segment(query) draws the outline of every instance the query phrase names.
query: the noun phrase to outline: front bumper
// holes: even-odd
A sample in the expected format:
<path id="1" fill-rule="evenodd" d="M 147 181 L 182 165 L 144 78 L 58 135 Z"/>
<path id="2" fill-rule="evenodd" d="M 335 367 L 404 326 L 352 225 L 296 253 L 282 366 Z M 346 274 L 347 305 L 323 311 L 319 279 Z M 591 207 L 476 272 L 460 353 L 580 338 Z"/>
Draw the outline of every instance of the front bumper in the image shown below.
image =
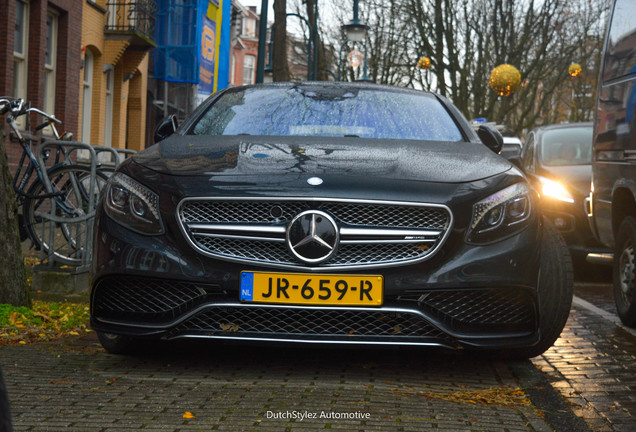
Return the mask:
<path id="1" fill-rule="evenodd" d="M 95 331 L 165 339 L 203 338 L 284 342 L 443 346 L 453 348 L 470 347 L 497 348 L 534 345 L 539 339 L 539 313 L 536 292 L 539 264 L 540 229 L 537 222 L 515 236 L 489 245 L 479 246 L 465 244 L 461 230 L 452 233 L 439 253 L 429 261 L 409 265 L 365 270 L 365 273 L 382 275 L 384 279 L 384 299 L 382 307 L 317 306 L 278 305 L 239 302 L 240 271 L 273 271 L 267 267 L 228 262 L 201 255 L 183 241 L 182 233 L 168 226 L 165 235 L 150 238 L 130 232 L 101 213 L 96 220 L 96 241 L 91 298 L 91 325 Z M 343 274 L 360 274 L 360 270 L 338 271 Z"/>
<path id="2" fill-rule="evenodd" d="M 594 237 L 589 224 L 587 210 L 587 203 L 582 199 L 577 198 L 576 203 L 570 203 L 558 202 L 551 200 L 545 200 L 541 203 L 544 216 L 550 220 L 563 237 L 567 244 L 573 258 L 577 261 L 584 261 L 588 254 L 605 254 L 611 251 L 604 246 Z"/>

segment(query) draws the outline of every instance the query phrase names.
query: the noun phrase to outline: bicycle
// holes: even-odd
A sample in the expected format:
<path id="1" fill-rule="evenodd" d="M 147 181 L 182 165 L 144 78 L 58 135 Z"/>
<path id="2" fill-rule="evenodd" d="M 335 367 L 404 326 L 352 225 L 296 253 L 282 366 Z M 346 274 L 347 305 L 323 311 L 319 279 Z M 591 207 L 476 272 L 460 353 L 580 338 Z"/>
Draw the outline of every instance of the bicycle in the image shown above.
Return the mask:
<path id="1" fill-rule="evenodd" d="M 22 207 L 21 230 L 23 239 L 30 238 L 35 247 L 53 255 L 54 260 L 62 264 L 74 266 L 81 264 L 83 255 L 90 252 L 82 244 L 82 238 L 87 235 L 87 223 L 95 209 L 89 206 L 92 192 L 94 204 L 108 180 L 107 175 L 99 171 L 95 172 L 95 180 L 93 184 L 91 170 L 88 166 L 75 163 L 70 154 L 77 149 L 64 149 L 64 145 L 73 144 L 66 140 L 70 134 L 59 134 L 55 124 L 62 124 L 59 119 L 36 108 L 27 108 L 23 100 L 5 97 L 0 97 L 0 116 L 8 113 L 7 121 L 23 150 L 13 182 L 13 186 L 18 203 Z M 53 165 L 48 169 L 39 163 L 31 148 L 32 144 L 31 133 L 26 138 L 20 131 L 16 122 L 19 117 L 31 113 L 35 113 L 45 118 L 44 122 L 35 128 L 37 132 L 49 126 L 59 144 L 56 150 Z M 53 225 L 54 233 L 52 243 L 45 234 L 45 227 L 48 223 Z M 47 151 L 42 160 L 44 164 L 51 156 Z M 52 215 L 58 222 L 51 222 Z M 28 158 L 28 166 L 24 167 Z"/>

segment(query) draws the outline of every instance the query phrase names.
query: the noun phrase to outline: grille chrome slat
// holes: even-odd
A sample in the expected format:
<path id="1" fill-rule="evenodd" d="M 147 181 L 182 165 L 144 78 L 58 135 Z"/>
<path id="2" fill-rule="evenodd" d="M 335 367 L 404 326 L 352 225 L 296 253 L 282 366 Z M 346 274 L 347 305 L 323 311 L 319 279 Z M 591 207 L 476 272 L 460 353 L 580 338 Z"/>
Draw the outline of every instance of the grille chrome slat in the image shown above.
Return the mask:
<path id="1" fill-rule="evenodd" d="M 285 233 L 285 226 L 264 226 L 246 225 L 214 224 L 199 224 L 189 224 L 187 225 L 190 230 L 199 233 L 207 232 L 212 233 L 220 231 L 227 231 L 239 233 L 246 232 L 256 232 L 260 233 L 284 235 Z"/>
<path id="2" fill-rule="evenodd" d="M 178 205 L 177 214 L 181 229 L 191 246 L 203 254 L 222 259 L 253 264 L 266 264 L 274 267 L 317 270 L 326 269 L 373 267 L 419 262 L 432 256 L 445 240 L 452 224 L 452 215 L 449 209 L 443 205 L 402 202 L 372 201 L 315 198 L 311 199 L 303 198 L 270 199 L 264 198 L 187 198 Z M 310 209 L 328 212 L 339 225 L 341 240 L 339 249 L 333 258 L 317 267 L 310 267 L 296 260 L 285 245 L 286 226 L 298 213 Z"/>

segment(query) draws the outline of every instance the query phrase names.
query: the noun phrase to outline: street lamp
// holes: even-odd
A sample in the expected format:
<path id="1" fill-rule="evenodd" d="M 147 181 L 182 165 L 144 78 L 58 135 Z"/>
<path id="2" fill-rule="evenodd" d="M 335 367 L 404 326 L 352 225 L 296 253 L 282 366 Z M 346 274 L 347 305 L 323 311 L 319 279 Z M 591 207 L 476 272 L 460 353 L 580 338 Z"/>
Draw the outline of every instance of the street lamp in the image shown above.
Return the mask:
<path id="1" fill-rule="evenodd" d="M 353 19 L 346 24 L 342 25 L 341 28 L 347 40 L 349 40 L 355 43 L 364 43 L 363 75 L 358 81 L 373 81 L 368 77 L 367 70 L 367 49 L 366 38 L 369 27 L 359 19 L 359 0 L 354 0 L 353 9 Z"/>
<path id="2" fill-rule="evenodd" d="M 354 0 L 353 11 L 353 19 L 349 23 L 345 24 L 341 27 L 347 39 L 353 42 L 361 42 L 365 40 L 368 28 L 369 28 L 366 24 L 362 23 L 359 18 L 359 5 L 358 7 L 359 0 Z"/>

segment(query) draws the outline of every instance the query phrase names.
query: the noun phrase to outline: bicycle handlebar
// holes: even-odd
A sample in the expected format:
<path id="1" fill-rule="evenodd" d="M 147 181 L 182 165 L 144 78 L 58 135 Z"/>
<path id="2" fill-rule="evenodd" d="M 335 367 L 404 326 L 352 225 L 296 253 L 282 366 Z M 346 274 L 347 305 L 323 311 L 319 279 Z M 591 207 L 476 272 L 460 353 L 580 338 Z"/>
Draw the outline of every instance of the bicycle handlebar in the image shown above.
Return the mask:
<path id="1" fill-rule="evenodd" d="M 39 114 L 47 119 L 47 124 L 52 121 L 58 124 L 62 124 L 62 121 L 56 118 L 55 115 L 50 115 L 36 108 L 27 108 L 24 113 L 18 114 L 21 115 L 28 112 L 34 112 L 38 114 Z M 41 125 L 37 127 L 40 128 Z M 45 127 L 47 126 L 41 126 L 43 127 L 41 128 Z"/>
<path id="2" fill-rule="evenodd" d="M 13 114 L 14 118 L 22 114 L 23 109 L 24 105 L 24 101 L 21 99 L 16 99 L 8 97 L 0 98 L 0 101 L 3 105 L 0 110 L 0 114 L 6 114 L 10 109 Z"/>
<path id="3" fill-rule="evenodd" d="M 6 114 L 10 110 L 14 119 L 25 114 L 33 112 L 39 114 L 47 119 L 46 124 L 39 126 L 35 129 L 39 130 L 45 127 L 52 122 L 62 125 L 62 121 L 56 118 L 54 114 L 49 114 L 37 108 L 25 108 L 24 99 L 7 97 L 0 97 L 0 115 Z"/>
<path id="4" fill-rule="evenodd" d="M 5 96 L 0 98 L 0 115 L 3 115 L 10 111 L 11 111 L 8 121 L 10 125 L 20 140 L 22 140 L 22 136 L 19 131 L 14 121 L 19 117 L 28 113 L 35 113 L 44 117 L 46 121 L 35 128 L 36 132 L 50 126 L 54 134 L 56 139 L 60 140 L 60 135 L 55 127 L 54 123 L 61 125 L 62 121 L 56 118 L 54 114 L 49 114 L 37 108 L 25 108 L 25 103 L 23 99 Z"/>

